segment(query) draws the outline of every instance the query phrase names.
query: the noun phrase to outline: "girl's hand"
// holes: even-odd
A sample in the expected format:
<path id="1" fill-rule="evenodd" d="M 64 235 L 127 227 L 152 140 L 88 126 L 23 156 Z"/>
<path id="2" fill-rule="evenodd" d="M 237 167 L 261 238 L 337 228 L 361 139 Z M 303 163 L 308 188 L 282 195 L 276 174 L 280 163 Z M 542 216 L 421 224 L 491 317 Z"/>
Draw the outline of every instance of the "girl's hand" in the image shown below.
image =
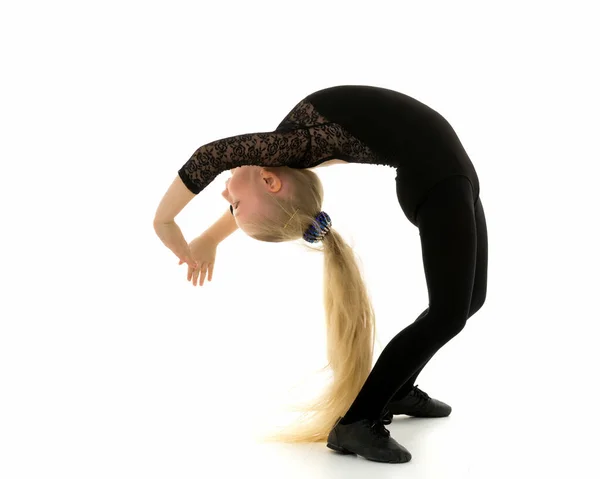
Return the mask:
<path id="1" fill-rule="evenodd" d="M 197 266 L 193 260 L 190 248 L 177 224 L 173 221 L 168 223 L 155 223 L 154 226 L 155 231 L 163 243 L 180 259 L 181 263 L 187 263 L 192 268 Z"/>
<path id="2" fill-rule="evenodd" d="M 212 281 L 213 272 L 216 256 L 217 247 L 219 243 L 210 237 L 205 235 L 201 235 L 192 241 L 189 245 L 192 261 L 196 262 L 198 266 L 196 268 L 188 266 L 188 271 L 187 280 L 192 282 L 195 287 L 198 283 L 198 278 L 200 275 L 200 286 L 203 286 L 207 274 L 208 272 L 208 281 Z M 180 260 L 179 265 L 183 264 L 185 262 Z"/>

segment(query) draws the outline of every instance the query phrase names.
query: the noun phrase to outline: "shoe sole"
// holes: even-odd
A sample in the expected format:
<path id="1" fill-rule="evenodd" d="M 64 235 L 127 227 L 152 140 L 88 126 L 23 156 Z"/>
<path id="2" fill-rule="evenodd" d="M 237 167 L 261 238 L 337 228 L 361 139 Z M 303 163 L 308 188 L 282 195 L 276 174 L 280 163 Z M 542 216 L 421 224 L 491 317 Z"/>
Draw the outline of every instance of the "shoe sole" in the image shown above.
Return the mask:
<path id="1" fill-rule="evenodd" d="M 346 448 L 341 447 L 328 443 L 327 442 L 327 447 L 335 451 L 345 455 L 352 454 L 356 454 L 352 452 L 345 449 Z"/>
<path id="2" fill-rule="evenodd" d="M 415 413 L 405 412 L 399 412 L 397 413 L 393 413 L 392 412 L 393 416 L 402 415 L 419 418 L 440 418 L 447 417 L 451 414 L 450 413 L 446 414 L 428 414 L 430 415 L 424 414 L 420 414 L 416 412 Z"/>
<path id="3" fill-rule="evenodd" d="M 327 447 L 335 451 L 344 455 L 359 455 L 342 447 L 329 443 L 327 443 Z M 386 463 L 403 463 L 411 461 L 412 456 L 405 460 L 387 461 L 375 458 L 365 456 L 361 456 L 367 459 L 375 462 Z"/>

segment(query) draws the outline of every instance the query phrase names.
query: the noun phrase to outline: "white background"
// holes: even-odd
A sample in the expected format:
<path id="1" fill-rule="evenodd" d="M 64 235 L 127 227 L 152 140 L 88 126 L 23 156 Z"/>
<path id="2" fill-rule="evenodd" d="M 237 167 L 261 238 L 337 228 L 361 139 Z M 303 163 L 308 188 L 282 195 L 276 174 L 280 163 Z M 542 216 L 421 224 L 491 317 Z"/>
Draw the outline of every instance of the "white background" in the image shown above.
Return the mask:
<path id="1" fill-rule="evenodd" d="M 2 214 L 0 356 L 0 478 L 60 478 L 333 477 L 477 478 L 514 477 L 597 477 L 598 325 L 598 119 L 598 18 L 589 2 L 315 2 L 138 2 L 121 0 L 98 2 L 3 2 L 0 11 L 0 202 Z M 258 444 L 254 437 L 272 429 L 295 391 L 320 391 L 313 372 L 325 364 L 321 254 L 306 254 L 298 244 L 261 244 L 238 231 L 219 246 L 213 281 L 195 289 L 186 279 L 186 269 L 156 236 L 151 223 L 160 199 L 188 158 L 202 144 L 236 134 L 273 130 L 295 104 L 311 92 L 337 84 L 366 84 L 395 89 L 430 105 L 452 123 L 477 169 L 489 231 L 488 300 L 459 336 L 442 348 L 419 376 L 418 386 L 455 409 L 449 418 L 417 420 L 398 415 L 389 430 L 414 456 L 409 464 L 380 464 L 334 453 L 321 444 L 299 446 Z M 324 209 L 359 256 L 378 319 L 377 353 L 428 306 L 418 231 L 403 215 L 396 197 L 393 168 L 363 165 L 337 165 L 316 170 L 326 187 Z M 188 242 L 210 226 L 229 206 L 221 196 L 228 173 L 221 174 L 176 218 Z"/>

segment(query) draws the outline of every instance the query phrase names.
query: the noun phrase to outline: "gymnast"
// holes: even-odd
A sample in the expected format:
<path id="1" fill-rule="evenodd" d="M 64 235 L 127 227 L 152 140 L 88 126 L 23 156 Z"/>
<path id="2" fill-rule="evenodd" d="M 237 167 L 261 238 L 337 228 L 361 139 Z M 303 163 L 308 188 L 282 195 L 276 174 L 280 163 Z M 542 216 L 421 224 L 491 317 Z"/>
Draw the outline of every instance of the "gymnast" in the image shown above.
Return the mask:
<path id="1" fill-rule="evenodd" d="M 397 414 L 419 417 L 447 417 L 452 407 L 431 397 L 414 384 L 418 375 L 433 356 L 465 327 L 467 320 L 481 308 L 487 293 L 487 230 L 476 170 L 452 127 L 441 114 L 417 100 L 399 92 L 375 86 L 347 85 L 331 87 L 309 94 L 290 110 L 274 131 L 243 134 L 214 141 L 198 148 L 184 165 L 158 205 L 153 228 L 160 239 L 188 268 L 188 282 L 202 286 L 207 275 L 211 282 L 218 244 L 239 228 L 257 241 L 274 242 L 301 240 L 304 247 L 324 253 L 324 303 L 327 332 L 327 359 L 333 378 L 322 395 L 304 410 L 309 416 L 272 438 L 291 443 L 322 442 L 340 454 L 354 454 L 376 462 L 401 463 L 410 461 L 411 453 L 394 439 L 386 427 Z M 419 231 L 429 302 L 419 317 L 390 340 L 373 366 L 375 316 L 352 249 L 334 228 L 331 217 L 322 210 L 323 186 L 313 168 L 346 163 L 378 165 L 396 168 L 396 195 L 404 215 Z M 215 224 L 188 245 L 174 219 L 178 213 L 223 171 L 232 171 L 222 195 L 230 205 Z M 382 220 L 374 204 L 370 216 L 356 226 L 377 235 L 377 222 Z"/>

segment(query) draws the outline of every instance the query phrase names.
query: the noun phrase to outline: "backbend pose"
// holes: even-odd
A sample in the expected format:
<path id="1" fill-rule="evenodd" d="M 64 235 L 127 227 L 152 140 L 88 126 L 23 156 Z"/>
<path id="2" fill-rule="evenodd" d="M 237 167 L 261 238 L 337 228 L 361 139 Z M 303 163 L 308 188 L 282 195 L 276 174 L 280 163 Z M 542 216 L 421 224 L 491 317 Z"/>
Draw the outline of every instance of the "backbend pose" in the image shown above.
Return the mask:
<path id="1" fill-rule="evenodd" d="M 324 89 L 306 96 L 289 113 L 274 131 L 244 134 L 214 141 L 199 147 L 181 169 L 159 205 L 153 227 L 160 238 L 188 267 L 188 280 L 203 283 L 207 270 L 211 281 L 214 256 L 206 253 L 212 243 L 201 241 L 196 249 L 185 241 L 173 218 L 222 171 L 232 170 L 223 195 L 231 207 L 205 234 L 217 244 L 238 228 L 258 241 L 277 242 L 305 239 L 304 246 L 324 252 L 324 304 L 326 316 L 328 365 L 333 373 L 331 383 L 320 399 L 304 411 L 313 413 L 312 420 L 299 421 L 294 428 L 273 437 L 286 442 L 327 442 L 327 447 L 344 454 L 356 454 L 372 461 L 398 463 L 410 461 L 410 452 L 393 439 L 384 424 L 390 424 L 393 414 L 427 417 L 448 417 L 452 408 L 428 395 L 413 384 L 420 372 L 437 351 L 463 329 L 467 321 L 485 302 L 487 279 L 487 230 L 476 171 L 451 125 L 436 111 L 407 95 L 375 86 L 345 85 Z M 427 309 L 390 341 L 372 367 L 375 326 L 374 313 L 353 252 L 332 226 L 331 219 L 322 209 L 323 187 L 312 167 L 347 162 L 388 166 L 396 169 L 396 193 L 405 217 L 419 229 L 429 302 Z M 376 229 L 376 219 L 367 218 L 363 228 Z"/>

